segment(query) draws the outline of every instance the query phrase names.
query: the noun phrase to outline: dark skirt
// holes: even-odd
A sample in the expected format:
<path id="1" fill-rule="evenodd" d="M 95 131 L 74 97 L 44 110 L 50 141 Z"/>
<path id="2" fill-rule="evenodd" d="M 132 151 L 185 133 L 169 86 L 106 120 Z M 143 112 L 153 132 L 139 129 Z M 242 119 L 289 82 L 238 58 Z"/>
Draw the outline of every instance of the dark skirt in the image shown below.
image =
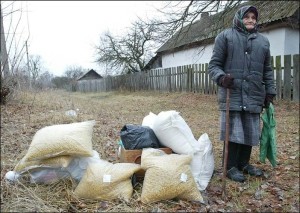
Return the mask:
<path id="1" fill-rule="evenodd" d="M 230 122 L 229 129 L 229 141 L 237 143 L 242 144 L 253 146 L 255 146 L 259 145 L 260 136 L 261 132 L 260 123 L 260 113 L 251 113 L 244 111 L 230 111 L 229 114 L 229 124 Z M 225 141 L 226 118 L 226 111 L 221 111 L 221 116 L 220 120 L 221 124 L 220 140 Z"/>

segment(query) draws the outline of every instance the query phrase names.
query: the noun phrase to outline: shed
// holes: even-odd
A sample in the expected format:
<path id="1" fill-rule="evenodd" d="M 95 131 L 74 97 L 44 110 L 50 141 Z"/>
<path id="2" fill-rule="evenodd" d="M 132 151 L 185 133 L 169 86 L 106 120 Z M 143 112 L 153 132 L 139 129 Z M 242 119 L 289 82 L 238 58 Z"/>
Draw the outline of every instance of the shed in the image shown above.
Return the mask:
<path id="1" fill-rule="evenodd" d="M 78 78 L 77 81 L 88 80 L 92 80 L 104 78 L 94 70 L 92 69 L 90 70 Z"/>

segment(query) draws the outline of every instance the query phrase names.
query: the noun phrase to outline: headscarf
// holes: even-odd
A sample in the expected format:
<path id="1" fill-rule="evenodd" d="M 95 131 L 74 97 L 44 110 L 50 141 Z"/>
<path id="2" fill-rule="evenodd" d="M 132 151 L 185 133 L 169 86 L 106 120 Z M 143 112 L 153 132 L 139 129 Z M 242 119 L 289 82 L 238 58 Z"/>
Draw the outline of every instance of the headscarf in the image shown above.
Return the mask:
<path id="1" fill-rule="evenodd" d="M 236 12 L 233 21 L 233 27 L 240 31 L 245 33 L 247 34 L 252 33 L 257 31 L 258 13 L 257 9 L 253 6 L 243 6 Z M 254 29 L 249 32 L 246 28 L 243 22 L 243 17 L 246 16 L 244 15 L 250 11 L 253 12 L 256 16 L 256 23 Z"/>

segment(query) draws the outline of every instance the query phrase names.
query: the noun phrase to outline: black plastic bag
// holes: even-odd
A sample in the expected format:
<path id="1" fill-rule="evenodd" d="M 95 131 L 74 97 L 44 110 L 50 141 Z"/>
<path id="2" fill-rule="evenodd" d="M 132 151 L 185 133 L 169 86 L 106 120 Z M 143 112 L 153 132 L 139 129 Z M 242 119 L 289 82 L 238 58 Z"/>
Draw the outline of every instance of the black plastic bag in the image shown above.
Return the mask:
<path id="1" fill-rule="evenodd" d="M 153 148 L 159 148 L 159 141 L 156 136 L 154 132 L 150 127 L 146 126 L 142 126 L 130 124 L 126 124 L 121 130 L 120 135 L 124 148 L 130 150 L 134 149 Z"/>

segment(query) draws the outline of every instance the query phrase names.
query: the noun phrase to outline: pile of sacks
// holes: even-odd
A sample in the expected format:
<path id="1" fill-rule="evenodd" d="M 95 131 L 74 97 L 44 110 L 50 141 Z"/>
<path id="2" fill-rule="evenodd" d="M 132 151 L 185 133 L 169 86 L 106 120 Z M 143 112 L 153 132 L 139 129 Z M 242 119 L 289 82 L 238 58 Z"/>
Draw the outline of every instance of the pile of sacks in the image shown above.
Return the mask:
<path id="1" fill-rule="evenodd" d="M 162 111 L 157 115 L 151 112 L 143 119 L 142 125 L 150 127 L 154 132 L 156 136 L 161 144 L 172 149 L 175 153 L 183 155 L 188 155 L 192 157 L 190 165 L 193 176 L 199 190 L 201 191 L 205 190 L 212 176 L 214 169 L 214 160 L 212 144 L 207 134 L 207 133 L 202 134 L 197 141 L 194 136 L 191 130 L 187 124 L 177 111 L 173 110 L 169 111 Z"/>
<path id="2" fill-rule="evenodd" d="M 29 173 L 31 183 L 48 184 L 67 178 L 73 178 L 78 184 L 73 192 L 80 197 L 93 199 L 110 200 L 120 198 L 128 201 L 132 195 L 133 191 L 133 187 L 131 182 L 131 178 L 134 173 L 141 169 L 140 164 L 128 163 L 120 163 L 114 164 L 100 158 L 99 153 L 92 149 L 92 137 L 95 121 L 85 121 L 76 123 L 55 125 L 45 127 L 36 132 L 25 156 L 18 162 L 13 171 L 6 173 L 6 179 L 11 182 L 17 181 L 22 177 Z"/>
<path id="3" fill-rule="evenodd" d="M 156 115 L 150 112 L 143 120 L 142 126 L 146 126 L 152 129 L 161 144 L 172 149 L 174 153 L 168 155 L 159 149 L 149 148 L 143 148 L 141 158 L 141 164 L 131 163 L 111 163 L 101 158 L 98 152 L 93 150 L 92 143 L 93 128 L 96 121 L 89 121 L 67 124 L 48 126 L 43 128 L 36 132 L 26 154 L 15 167 L 14 170 L 6 174 L 6 179 L 12 181 L 16 181 L 25 174 L 29 174 L 32 182 L 46 184 L 51 183 L 66 178 L 74 178 L 78 183 L 74 191 L 78 197 L 90 199 L 105 200 L 122 199 L 128 201 L 132 197 L 133 189 L 131 178 L 134 174 L 142 169 L 146 171 L 142 187 L 141 201 L 144 203 L 151 203 L 162 200 L 166 200 L 175 198 L 193 201 L 204 202 L 200 192 L 205 189 L 212 175 L 214 167 L 214 163 L 211 143 L 206 133 L 201 136 L 197 142 L 190 129 L 178 112 L 174 111 L 166 111 Z"/>

